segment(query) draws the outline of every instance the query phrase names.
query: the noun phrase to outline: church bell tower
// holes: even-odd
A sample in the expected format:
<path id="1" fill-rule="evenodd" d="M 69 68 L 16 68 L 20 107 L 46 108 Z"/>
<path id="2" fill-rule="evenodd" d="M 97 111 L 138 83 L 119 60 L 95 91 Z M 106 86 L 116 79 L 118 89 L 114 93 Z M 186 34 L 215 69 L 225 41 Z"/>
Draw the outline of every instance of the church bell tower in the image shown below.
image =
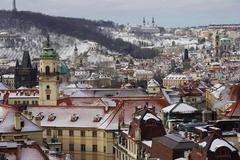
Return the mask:
<path id="1" fill-rule="evenodd" d="M 40 94 L 39 99 L 39 105 L 44 105 L 55 106 L 57 105 L 57 101 L 59 97 L 58 84 L 58 75 L 57 68 L 59 61 L 59 57 L 57 53 L 50 45 L 49 36 L 45 45 L 45 46 L 42 50 L 40 56 L 40 66 L 39 85 L 39 90 Z"/>

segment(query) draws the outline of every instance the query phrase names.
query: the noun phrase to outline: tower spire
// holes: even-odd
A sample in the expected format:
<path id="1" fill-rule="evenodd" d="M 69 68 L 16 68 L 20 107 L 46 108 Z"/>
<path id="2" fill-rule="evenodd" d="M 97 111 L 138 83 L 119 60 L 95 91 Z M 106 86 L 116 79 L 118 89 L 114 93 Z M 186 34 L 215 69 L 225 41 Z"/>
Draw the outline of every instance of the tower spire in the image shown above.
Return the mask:
<path id="1" fill-rule="evenodd" d="M 145 17 L 143 17 L 143 24 L 145 27 L 146 22 Z"/>
<path id="2" fill-rule="evenodd" d="M 13 8 L 12 9 L 13 11 L 17 11 L 16 4 L 16 0 L 13 0 Z"/>
<path id="3" fill-rule="evenodd" d="M 155 20 L 153 16 L 152 18 L 152 25 L 154 28 L 155 24 Z"/>

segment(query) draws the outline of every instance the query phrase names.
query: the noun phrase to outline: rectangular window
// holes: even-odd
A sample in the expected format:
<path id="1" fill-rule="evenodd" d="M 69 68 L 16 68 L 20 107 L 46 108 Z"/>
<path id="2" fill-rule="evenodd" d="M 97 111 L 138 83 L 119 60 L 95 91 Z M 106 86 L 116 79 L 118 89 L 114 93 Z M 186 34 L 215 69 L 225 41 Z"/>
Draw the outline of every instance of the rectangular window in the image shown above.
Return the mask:
<path id="1" fill-rule="evenodd" d="M 46 99 L 49 100 L 50 100 L 50 95 L 46 95 Z"/>
<path id="2" fill-rule="evenodd" d="M 57 132 L 58 136 L 62 136 L 62 130 L 58 130 Z"/>
<path id="3" fill-rule="evenodd" d="M 97 145 L 92 145 L 92 150 L 93 152 L 97 152 Z"/>
<path id="4" fill-rule="evenodd" d="M 97 137 L 97 131 L 93 131 L 92 133 L 92 137 Z"/>
<path id="5" fill-rule="evenodd" d="M 74 151 L 74 144 L 69 144 L 69 151 Z"/>
<path id="6" fill-rule="evenodd" d="M 85 131 L 81 131 L 81 137 L 85 137 Z"/>
<path id="7" fill-rule="evenodd" d="M 74 131 L 73 130 L 69 130 L 69 136 L 74 136 Z"/>
<path id="8" fill-rule="evenodd" d="M 47 136 L 51 136 L 51 130 L 49 129 L 47 129 Z"/>
<path id="9" fill-rule="evenodd" d="M 81 151 L 84 152 L 86 151 L 86 148 L 85 144 L 81 144 Z"/>
<path id="10" fill-rule="evenodd" d="M 106 153 L 106 146 L 104 146 L 103 151 L 104 149 L 104 153 Z"/>

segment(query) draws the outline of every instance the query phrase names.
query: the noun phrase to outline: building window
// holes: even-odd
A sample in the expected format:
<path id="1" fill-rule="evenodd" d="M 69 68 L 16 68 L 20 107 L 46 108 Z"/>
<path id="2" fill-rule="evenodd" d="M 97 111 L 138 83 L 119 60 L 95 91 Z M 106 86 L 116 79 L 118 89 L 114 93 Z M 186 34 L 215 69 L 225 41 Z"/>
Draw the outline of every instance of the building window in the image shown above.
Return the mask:
<path id="1" fill-rule="evenodd" d="M 92 137 L 97 137 L 97 131 L 93 131 L 92 133 Z"/>
<path id="2" fill-rule="evenodd" d="M 74 131 L 73 130 L 69 130 L 69 136 L 72 136 L 70 137 L 74 136 Z"/>
<path id="3" fill-rule="evenodd" d="M 58 130 L 58 132 L 57 130 L 58 136 L 62 136 L 62 130 Z"/>
<path id="4" fill-rule="evenodd" d="M 49 100 L 50 100 L 50 95 L 46 95 L 46 99 Z"/>
<path id="5" fill-rule="evenodd" d="M 51 86 L 47 85 L 46 88 L 49 89 L 50 87 Z"/>
<path id="6" fill-rule="evenodd" d="M 74 151 L 74 144 L 69 144 L 69 151 Z"/>
<path id="7" fill-rule="evenodd" d="M 47 65 L 45 69 L 46 75 L 50 75 L 50 67 L 48 66 Z"/>
<path id="8" fill-rule="evenodd" d="M 49 129 L 47 129 L 47 136 L 51 136 L 51 130 Z"/>
<path id="9" fill-rule="evenodd" d="M 106 153 L 106 146 L 104 146 L 103 151 L 104 149 L 104 153 Z"/>
<path id="10" fill-rule="evenodd" d="M 81 131 L 81 137 L 85 137 L 85 131 Z"/>
<path id="11" fill-rule="evenodd" d="M 34 102 L 36 101 L 32 101 L 32 104 L 36 103 Z"/>
<path id="12" fill-rule="evenodd" d="M 85 144 L 81 144 L 81 151 L 84 152 L 86 151 L 86 148 Z"/>
<path id="13" fill-rule="evenodd" d="M 97 152 L 97 145 L 92 145 L 92 150 L 93 152 Z"/>

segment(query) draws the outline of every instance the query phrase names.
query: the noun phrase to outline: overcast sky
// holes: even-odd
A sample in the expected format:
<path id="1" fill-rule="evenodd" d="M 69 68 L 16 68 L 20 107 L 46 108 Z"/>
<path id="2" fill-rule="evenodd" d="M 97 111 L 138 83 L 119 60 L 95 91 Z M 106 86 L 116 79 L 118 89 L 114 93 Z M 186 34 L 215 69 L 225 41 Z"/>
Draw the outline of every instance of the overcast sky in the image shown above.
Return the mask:
<path id="1" fill-rule="evenodd" d="M 240 23 L 240 0 L 17 0 L 17 10 L 27 10 L 46 13 L 52 15 L 84 18 L 98 20 L 111 20 L 118 23 L 123 24 L 140 24 L 142 21 L 142 17 L 146 17 L 147 22 L 151 22 L 151 17 L 155 17 L 156 23 L 162 26 L 174 27 L 179 26 L 187 26 L 206 25 L 216 23 Z M 0 9 L 12 9 L 12 0 L 0 0 Z"/>

